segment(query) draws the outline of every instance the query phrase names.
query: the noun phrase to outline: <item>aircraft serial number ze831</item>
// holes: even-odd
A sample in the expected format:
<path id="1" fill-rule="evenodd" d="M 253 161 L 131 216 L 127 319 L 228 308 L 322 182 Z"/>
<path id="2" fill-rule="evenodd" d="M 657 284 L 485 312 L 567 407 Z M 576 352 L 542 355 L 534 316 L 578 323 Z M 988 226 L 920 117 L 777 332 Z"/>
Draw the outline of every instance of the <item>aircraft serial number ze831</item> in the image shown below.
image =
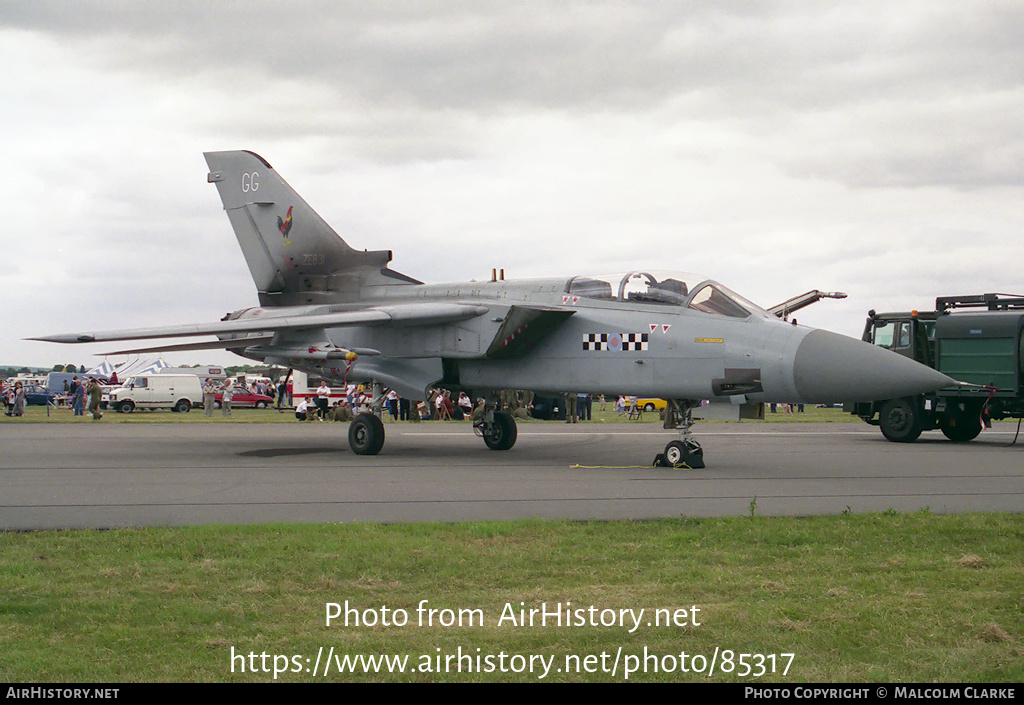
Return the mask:
<path id="1" fill-rule="evenodd" d="M 907 358 L 851 338 L 788 323 L 711 279 L 695 274 L 649 270 L 608 275 L 430 285 L 390 270 L 391 251 L 361 251 L 351 248 L 262 158 L 249 151 L 207 152 L 208 181 L 215 184 L 257 288 L 260 306 L 231 313 L 221 321 L 203 324 L 45 336 L 39 340 L 73 343 L 215 335 L 218 340 L 144 348 L 130 352 L 225 348 L 247 358 L 334 378 L 373 384 L 373 413 L 358 414 L 348 430 L 352 451 L 370 456 L 382 451 L 385 431 L 379 417 L 386 386 L 411 399 L 424 399 L 428 388 L 441 386 L 485 399 L 484 416 L 475 425 L 489 448 L 507 451 L 517 440 L 513 416 L 497 408 L 501 389 L 529 390 L 549 395 L 579 391 L 659 397 L 669 400 L 666 427 L 678 428 L 681 436 L 665 448 L 663 461 L 703 468 L 703 452 L 691 433 L 692 409 L 706 399 L 738 404 L 771 402 L 828 403 L 896 398 L 946 387 L 952 380 Z"/>

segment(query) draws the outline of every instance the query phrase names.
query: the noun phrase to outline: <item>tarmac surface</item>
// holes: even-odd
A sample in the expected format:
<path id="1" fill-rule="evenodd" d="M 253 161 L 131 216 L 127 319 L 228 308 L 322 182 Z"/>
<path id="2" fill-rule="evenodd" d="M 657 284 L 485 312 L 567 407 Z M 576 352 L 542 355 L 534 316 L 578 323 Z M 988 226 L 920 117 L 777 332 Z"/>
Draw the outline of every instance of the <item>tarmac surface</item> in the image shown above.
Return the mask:
<path id="1" fill-rule="evenodd" d="M 489 451 L 468 425 L 387 423 L 385 449 L 377 457 L 354 456 L 347 444 L 347 423 L 275 424 L 89 424 L 5 424 L 0 427 L 1 468 L 0 528 L 13 530 L 250 523 L 399 522 L 530 518 L 597 519 L 734 516 L 803 515 L 927 510 L 937 513 L 1020 511 L 1024 508 L 1024 439 L 1010 447 L 1018 425 L 1003 422 L 968 444 L 951 444 L 939 432 L 928 432 L 915 444 L 890 444 L 876 428 L 858 423 L 787 423 L 699 424 L 696 429 L 708 468 L 699 470 L 650 467 L 653 458 L 676 434 L 655 424 L 601 423 L 570 425 L 555 422 L 520 424 L 517 446 L 506 452 Z"/>

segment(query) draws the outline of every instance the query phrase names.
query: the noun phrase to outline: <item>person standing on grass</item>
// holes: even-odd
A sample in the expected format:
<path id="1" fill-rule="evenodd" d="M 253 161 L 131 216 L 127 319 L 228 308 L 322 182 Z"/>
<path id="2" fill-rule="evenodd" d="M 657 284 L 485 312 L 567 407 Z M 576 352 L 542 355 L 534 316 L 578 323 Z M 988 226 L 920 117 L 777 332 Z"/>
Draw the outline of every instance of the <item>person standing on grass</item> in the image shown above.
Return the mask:
<path id="1" fill-rule="evenodd" d="M 389 413 L 394 421 L 398 420 L 399 395 L 394 389 L 390 389 L 386 396 L 386 401 Z"/>
<path id="2" fill-rule="evenodd" d="M 11 414 L 14 416 L 19 417 L 24 415 L 26 404 L 26 396 L 23 383 L 19 381 L 15 383 L 14 390 L 14 394 Z"/>
<path id="3" fill-rule="evenodd" d="M 102 418 L 102 414 L 100 411 L 100 406 L 102 395 L 102 390 L 98 382 L 95 378 L 90 378 L 89 383 L 88 390 L 90 402 L 89 405 L 89 410 L 93 417 L 93 420 L 98 420 Z"/>
<path id="4" fill-rule="evenodd" d="M 84 416 L 86 389 L 84 384 L 76 381 L 74 384 L 74 390 L 72 396 L 72 405 L 74 416 Z"/>
<path id="5" fill-rule="evenodd" d="M 222 406 L 223 414 L 226 418 L 231 416 L 231 404 L 233 396 L 234 385 L 234 381 L 231 377 L 227 378 L 222 386 L 223 391 L 222 398 Z"/>
<path id="6" fill-rule="evenodd" d="M 204 412 L 207 417 L 212 417 L 214 412 L 215 404 L 216 385 L 211 378 L 206 378 L 203 387 Z"/>
<path id="7" fill-rule="evenodd" d="M 326 421 L 329 409 L 330 389 L 325 381 L 321 381 L 316 393 L 315 401 L 318 408 L 318 414 L 321 421 Z"/>

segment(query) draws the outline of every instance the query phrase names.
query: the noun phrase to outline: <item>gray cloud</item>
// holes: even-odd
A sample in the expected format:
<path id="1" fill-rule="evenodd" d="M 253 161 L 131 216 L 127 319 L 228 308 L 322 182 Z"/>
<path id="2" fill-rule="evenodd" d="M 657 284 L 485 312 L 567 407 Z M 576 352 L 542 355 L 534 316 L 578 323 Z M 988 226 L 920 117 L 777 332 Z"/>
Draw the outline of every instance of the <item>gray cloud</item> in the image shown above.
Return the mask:
<path id="1" fill-rule="evenodd" d="M 466 113 L 480 120 L 525 110 L 648 113 L 684 124 L 690 120 L 719 119 L 745 134 L 776 134 L 788 141 L 807 131 L 806 156 L 793 155 L 793 172 L 823 173 L 823 165 L 838 158 L 854 165 L 834 176 L 860 186 L 876 178 L 886 184 L 1016 182 L 1020 175 L 996 157 L 1003 140 L 1016 133 L 1013 116 L 1022 106 L 1024 7 L 1010 1 L 970 5 L 959 2 L 788 3 L 711 1 L 678 3 L 531 2 L 317 3 L 223 3 L 125 4 L 118 2 L 12 3 L 5 14 L 6 25 L 43 32 L 74 44 L 83 61 L 102 69 L 142 74 L 149 80 L 204 86 L 204 99 L 220 91 L 220 101 L 197 103 L 197 114 L 225 114 L 221 101 L 247 106 L 230 118 L 240 130 L 254 122 L 272 135 L 295 129 L 327 136 L 344 133 L 363 154 L 393 159 L 408 149 L 413 158 L 466 157 Z M 380 133 L 395 141 L 381 146 Z"/>

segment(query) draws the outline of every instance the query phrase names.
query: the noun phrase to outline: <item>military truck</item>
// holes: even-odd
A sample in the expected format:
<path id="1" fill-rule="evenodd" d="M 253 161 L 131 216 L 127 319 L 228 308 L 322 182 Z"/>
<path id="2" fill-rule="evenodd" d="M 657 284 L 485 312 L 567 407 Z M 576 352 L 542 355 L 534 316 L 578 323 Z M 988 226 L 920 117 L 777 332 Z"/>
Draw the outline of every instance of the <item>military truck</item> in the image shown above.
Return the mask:
<path id="1" fill-rule="evenodd" d="M 951 441 L 964 442 L 974 439 L 991 420 L 1024 417 L 1024 296 L 988 293 L 979 295 L 940 297 L 936 299 L 935 310 L 881 313 L 869 310 L 863 340 L 912 358 L 968 385 L 946 388 L 934 393 L 902 398 L 844 405 L 845 410 L 880 428 L 886 439 L 896 442 L 913 442 L 926 430 L 940 429 Z"/>

